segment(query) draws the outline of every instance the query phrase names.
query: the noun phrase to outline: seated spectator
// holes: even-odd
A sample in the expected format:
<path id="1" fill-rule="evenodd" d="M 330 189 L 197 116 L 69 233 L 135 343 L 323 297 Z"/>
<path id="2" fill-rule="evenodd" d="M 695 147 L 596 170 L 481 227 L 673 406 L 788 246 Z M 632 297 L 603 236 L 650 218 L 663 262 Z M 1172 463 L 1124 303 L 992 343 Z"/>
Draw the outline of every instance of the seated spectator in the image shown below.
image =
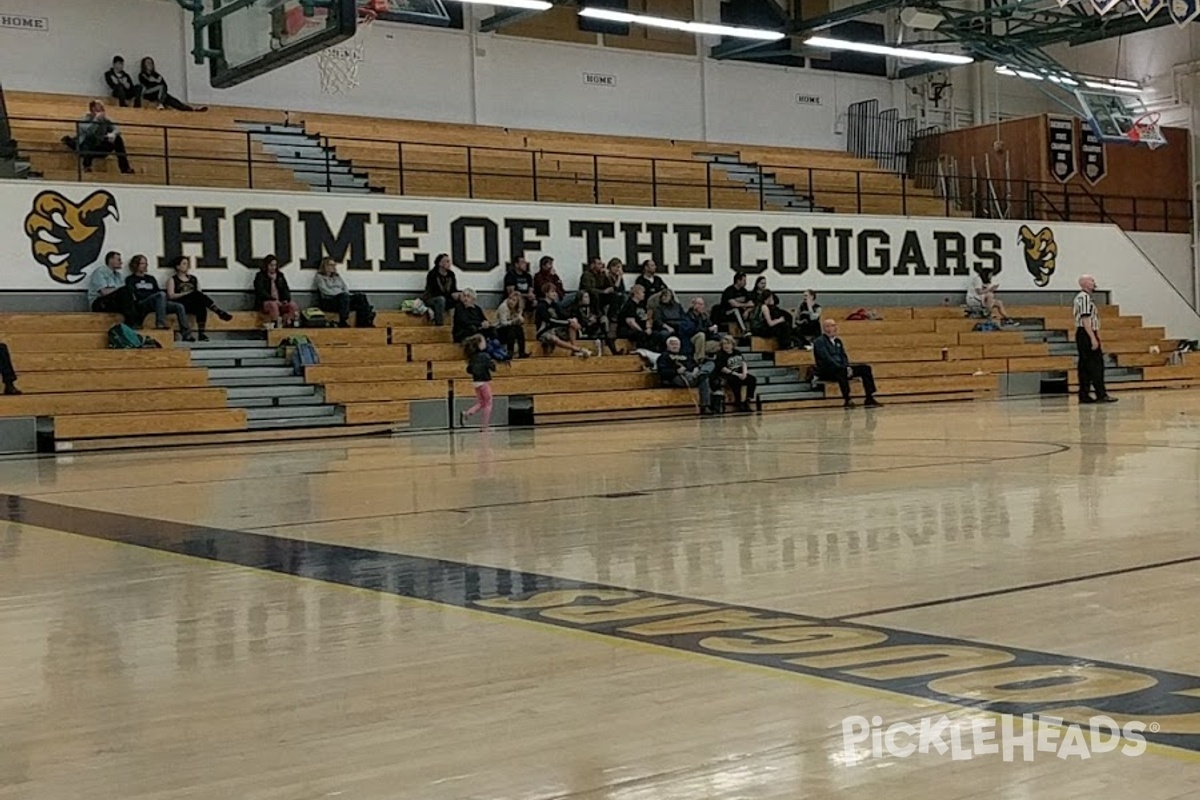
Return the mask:
<path id="1" fill-rule="evenodd" d="M 10 352 L 7 344 L 0 343 L 0 378 L 3 382 L 3 395 L 21 395 L 22 393 L 16 386 L 17 376 L 12 361 Z"/>
<path id="2" fill-rule="evenodd" d="M 524 303 L 522 294 L 515 291 L 509 293 L 496 310 L 496 320 L 493 326 L 496 337 L 506 348 L 510 354 L 515 353 L 517 358 L 528 358 L 530 354 L 527 349 L 524 326 Z"/>
<path id="3" fill-rule="evenodd" d="M 591 306 L 595 308 L 598 314 L 607 318 L 610 314 L 611 305 L 616 294 L 611 278 L 603 262 L 599 257 L 594 257 L 580 277 L 579 291 L 591 294 Z"/>
<path id="4" fill-rule="evenodd" d="M 464 288 L 460 294 L 460 301 L 454 313 L 452 328 L 452 337 L 454 342 L 459 343 L 465 342 L 469 338 L 479 334 L 487 336 L 491 333 L 492 325 L 486 318 L 482 308 L 476 304 L 477 295 L 473 288 Z"/>
<path id="5" fill-rule="evenodd" d="M 699 405 L 701 413 L 706 415 L 711 413 L 711 386 L 708 374 L 703 373 L 693 357 L 682 352 L 680 338 L 672 336 L 666 340 L 666 352 L 660 354 L 656 363 L 656 371 L 663 386 L 685 388 L 697 388 L 699 393 Z"/>
<path id="6" fill-rule="evenodd" d="M 506 274 L 504 280 L 504 287 L 506 296 L 515 293 L 522 298 L 524 308 L 531 311 L 536 306 L 537 296 L 534 289 L 533 278 L 529 271 L 529 261 L 521 255 L 515 259 L 511 269 Z"/>
<path id="7" fill-rule="evenodd" d="M 534 277 L 533 289 L 537 297 L 542 298 L 546 296 L 546 286 L 549 285 L 554 287 L 558 301 L 566 302 L 566 292 L 560 277 L 556 273 L 553 257 L 547 255 L 542 257 L 539 262 L 539 271 Z"/>
<path id="8" fill-rule="evenodd" d="M 703 297 L 694 297 L 684 317 L 680 332 L 685 341 L 690 341 L 692 348 L 697 360 L 703 360 L 707 355 L 707 342 L 712 341 L 719 341 L 721 337 L 718 328 L 711 320 L 706 311 L 706 305 Z"/>
<path id="9" fill-rule="evenodd" d="M 571 317 L 579 322 L 581 338 L 595 340 L 597 356 L 601 354 L 601 343 L 607 346 L 611 354 L 618 355 L 615 344 L 609 332 L 609 320 L 599 312 L 593 302 L 591 293 L 580 289 L 570 310 Z"/>
<path id="10" fill-rule="evenodd" d="M 105 254 L 105 264 L 93 270 L 88 282 L 88 299 L 92 311 L 104 313 L 116 313 L 121 315 L 125 324 L 139 328 L 143 317 L 138 315 L 132 290 L 127 286 L 122 272 L 123 262 L 121 255 L 113 250 Z"/>
<path id="11" fill-rule="evenodd" d="M 663 341 L 669 336 L 680 336 L 684 322 L 685 310 L 670 289 L 664 289 L 659 295 L 659 301 L 652 313 L 653 329 Z M 685 342 L 684 353 L 695 354 L 690 345 L 690 340 Z M 685 340 L 681 336 L 681 342 Z"/>
<path id="12" fill-rule="evenodd" d="M 855 406 L 851 400 L 849 381 L 855 378 L 861 379 L 866 397 L 865 407 L 878 407 L 882 405 L 874 398 L 876 390 L 872 369 L 868 364 L 852 364 L 842 342 L 837 335 L 838 329 L 836 320 L 826 318 L 822 323 L 823 335 L 817 338 L 813 349 L 817 375 L 822 381 L 838 383 L 846 409 Z"/>
<path id="13" fill-rule="evenodd" d="M 165 80 L 157 71 L 153 58 L 147 56 L 142 59 L 138 79 L 141 86 L 143 99 L 148 103 L 156 105 L 160 110 L 165 107 L 186 112 L 203 112 L 208 110 L 206 106 L 194 107 L 169 94 L 168 87 Z"/>
<path id="14" fill-rule="evenodd" d="M 140 254 L 132 257 L 130 264 L 130 274 L 126 279 L 126 284 L 133 293 L 137 311 L 142 318 L 147 314 L 154 312 L 156 329 L 165 330 L 170 329 L 165 317 L 168 313 L 173 314 L 178 321 L 180 334 L 183 341 L 192 342 L 196 340 L 190 329 L 186 312 L 182 304 L 168 300 L 166 292 L 161 289 L 155 277 L 148 273 L 148 262 L 145 256 Z"/>
<path id="15" fill-rule="evenodd" d="M 287 327 L 296 324 L 299 311 L 298 305 L 293 301 L 287 281 L 279 266 L 278 259 L 273 255 L 268 255 L 263 259 L 261 269 L 255 277 L 253 286 L 256 308 L 266 317 L 267 327 L 272 328 L 280 326 Z"/>
<path id="16" fill-rule="evenodd" d="M 617 326 L 617 336 L 631 341 L 635 348 L 653 348 L 659 343 L 653 333 L 651 317 L 645 299 L 645 288 L 640 284 L 635 284 L 631 289 L 627 300 L 618 315 Z"/>
<path id="17" fill-rule="evenodd" d="M 182 305 L 187 313 L 196 317 L 199 341 L 207 341 L 206 328 L 208 312 L 211 311 L 224 321 L 229 322 L 233 316 L 219 307 L 203 292 L 199 289 L 197 277 L 191 274 L 191 258 L 184 256 L 179 256 L 171 260 L 168 265 L 173 271 L 166 283 L 166 292 L 168 300 Z"/>
<path id="18" fill-rule="evenodd" d="M 625 283 L 623 262 L 618 258 L 612 258 L 607 265 L 608 280 L 613 289 L 613 295 L 609 307 L 609 318 L 615 320 L 628 298 L 628 290 Z"/>
<path id="19" fill-rule="evenodd" d="M 969 315 L 974 318 L 991 319 L 999 315 L 1001 323 L 1007 326 L 1020 326 L 1018 322 L 1007 315 L 1004 304 L 995 296 L 999 289 L 999 284 L 991 282 L 992 272 L 985 268 L 979 268 L 972 273 L 966 293 L 966 304 Z"/>
<path id="20" fill-rule="evenodd" d="M 668 288 L 661 277 L 657 275 L 657 267 L 656 262 L 652 259 L 646 259 L 641 266 L 641 272 L 635 283 L 642 286 L 648 302 L 653 298 L 660 294 L 664 290 Z"/>
<path id="21" fill-rule="evenodd" d="M 793 347 L 793 323 L 790 313 L 778 307 L 778 300 L 775 294 L 768 290 L 763 296 L 763 300 L 756 313 L 752 327 L 753 334 L 760 337 L 775 339 L 777 349 L 786 350 Z"/>
<path id="22" fill-rule="evenodd" d="M 767 277 L 760 275 L 756 280 L 750 293 L 750 298 L 756 307 L 762 305 L 767 295 L 770 291 L 767 286 Z"/>
<path id="23" fill-rule="evenodd" d="M 810 289 L 805 291 L 795 314 L 795 330 L 800 340 L 800 344 L 807 349 L 811 349 L 811 340 L 815 338 L 821 334 L 821 307 L 817 300 L 816 292 Z"/>
<path id="24" fill-rule="evenodd" d="M 752 317 L 755 304 L 750 292 L 746 287 L 747 281 L 747 274 L 739 271 L 735 273 L 733 283 L 722 292 L 721 299 L 713 314 L 713 320 L 716 324 L 726 327 L 736 323 L 743 334 L 749 331 L 748 319 Z"/>
<path id="25" fill-rule="evenodd" d="M 453 311 L 460 299 L 460 293 L 457 287 L 457 279 L 448 254 L 442 253 L 436 256 L 433 267 L 427 273 L 424 293 L 421 297 L 428 309 L 428 313 L 433 323 L 438 326 L 444 325 L 446 311 Z"/>
<path id="26" fill-rule="evenodd" d="M 120 107 L 127 107 L 131 102 L 134 108 L 142 108 L 142 88 L 139 84 L 135 84 L 132 78 L 125 70 L 125 62 L 122 56 L 118 55 L 113 58 L 111 68 L 104 73 L 104 79 L 110 91 L 110 95 L 118 102 Z"/>
<path id="27" fill-rule="evenodd" d="M 89 112 L 77 125 L 77 136 L 65 136 L 61 139 L 64 145 L 78 154 L 85 172 L 91 172 L 94 160 L 106 158 L 110 154 L 116 154 L 121 174 L 134 174 L 127 155 L 125 143 L 118 128 L 108 117 L 103 102 L 94 100 L 89 103 Z"/>
<path id="28" fill-rule="evenodd" d="M 748 411 L 755 395 L 757 380 L 755 376 L 749 373 L 748 364 L 742 354 L 736 349 L 734 339 L 725 335 L 720 342 L 720 348 L 714 358 L 715 367 L 713 374 L 714 388 L 729 388 L 733 393 L 736 406 L 739 411 Z"/>
<path id="29" fill-rule="evenodd" d="M 324 312 L 338 315 L 340 328 L 350 327 L 349 316 L 354 312 L 356 328 L 373 327 L 374 311 L 366 295 L 360 292 L 351 292 L 343 277 L 338 272 L 336 262 L 331 258 L 324 258 L 315 277 L 315 285 L 318 307 Z"/>
<path id="30" fill-rule="evenodd" d="M 578 346 L 576 340 L 581 330 L 580 323 L 575 319 L 569 317 L 560 305 L 559 296 L 554 286 L 551 282 L 545 286 L 544 296 L 539 302 L 535 316 L 537 328 L 536 334 L 544 349 L 551 350 L 556 347 L 568 350 L 574 354 L 585 358 L 591 355 L 590 351 Z"/>

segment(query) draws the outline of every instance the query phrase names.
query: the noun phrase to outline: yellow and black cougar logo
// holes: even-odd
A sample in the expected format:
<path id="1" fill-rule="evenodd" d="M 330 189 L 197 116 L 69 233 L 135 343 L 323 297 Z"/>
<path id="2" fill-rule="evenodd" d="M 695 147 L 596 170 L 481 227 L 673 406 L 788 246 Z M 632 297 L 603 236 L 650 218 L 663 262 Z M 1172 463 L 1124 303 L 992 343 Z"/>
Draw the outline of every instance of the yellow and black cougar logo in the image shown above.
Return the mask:
<path id="1" fill-rule="evenodd" d="M 81 281 L 85 275 L 85 269 L 99 259 L 106 236 L 106 219 L 110 217 L 120 220 L 115 198 L 107 191 L 95 191 L 79 205 L 55 191 L 44 191 L 37 195 L 25 220 L 25 232 L 30 240 L 34 259 L 48 270 L 50 276 L 55 282 L 71 284 Z"/>
<path id="2" fill-rule="evenodd" d="M 1053 232 L 1049 227 L 1045 227 L 1035 234 L 1028 226 L 1022 225 L 1019 231 L 1019 241 L 1023 247 L 1026 267 L 1038 287 L 1046 287 L 1055 270 L 1058 251 Z"/>

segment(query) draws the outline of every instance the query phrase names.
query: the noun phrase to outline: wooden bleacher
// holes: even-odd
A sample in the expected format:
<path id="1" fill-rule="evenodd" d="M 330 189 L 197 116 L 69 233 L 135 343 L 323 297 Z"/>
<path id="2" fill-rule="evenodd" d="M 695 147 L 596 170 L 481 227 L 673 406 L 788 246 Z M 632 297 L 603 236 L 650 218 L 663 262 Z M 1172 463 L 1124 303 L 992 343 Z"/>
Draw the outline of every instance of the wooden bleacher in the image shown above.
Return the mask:
<path id="1" fill-rule="evenodd" d="M 707 160 L 713 154 L 733 156 L 792 186 L 818 206 L 842 213 L 945 215 L 945 202 L 868 160 L 835 151 L 579 134 L 313 113 L 302 114 L 305 132 L 326 137 L 339 158 L 349 160 L 376 188 L 390 194 L 529 201 L 618 205 L 757 210 L 760 202 L 757 188 L 732 178 Z M 120 175 L 113 157 L 97 161 L 93 173 L 80 175 L 77 159 L 59 142 L 64 135 L 74 135 L 76 121 L 86 112 L 88 96 L 6 92 L 14 136 L 35 170 L 51 180 L 185 185 L 306 191 L 310 188 L 239 128 L 238 122 L 284 123 L 282 111 L 217 106 L 197 115 L 153 109 L 110 108 L 110 115 L 121 127 L 136 175 Z"/>
<path id="2" fill-rule="evenodd" d="M 24 395 L 0 397 L 0 416 L 28 416 L 52 419 L 55 438 L 78 447 L 144 446 L 150 442 L 198 444 L 221 437 L 258 438 L 291 434 L 248 431 L 245 411 L 228 407 L 225 389 L 210 384 L 206 370 L 192 365 L 188 350 L 171 346 L 171 331 L 143 331 L 163 343 L 163 349 L 105 350 L 105 331 L 117 318 L 91 313 L 0 313 L 0 341 L 10 345 Z M 322 386 L 326 401 L 344 408 L 347 425 L 312 436 L 346 435 L 403 428 L 408 424 L 414 401 L 442 402 L 473 394 L 460 346 L 450 340 L 450 329 L 398 311 L 379 311 L 375 329 L 275 329 L 262 333 L 258 314 L 239 311 L 228 323 L 212 319 L 209 332 L 238 334 L 272 346 L 299 332 L 317 342 L 322 363 L 305 371 L 306 383 Z M 879 321 L 844 321 L 851 309 L 825 308 L 825 315 L 839 320 L 840 332 L 854 360 L 873 364 L 884 403 L 983 399 L 997 396 L 1001 376 L 1019 374 L 1065 375 L 1073 388 L 1075 356 L 1051 353 L 1052 342 L 1027 340 L 1027 329 L 977 333 L 958 307 L 887 307 Z M 636 355 L 573 358 L 563 353 L 544 354 L 526 326 L 532 357 L 499 367 L 493 386 L 495 395 L 529 397 L 536 424 L 696 414 L 694 400 L 688 390 L 662 388 Z M 1110 382 L 1112 391 L 1200 386 L 1200 354 L 1173 357 L 1177 342 L 1165 338 L 1163 328 L 1144 325 L 1141 316 L 1122 314 L 1117 306 L 1101 306 L 1105 346 L 1119 368 L 1135 372 L 1137 378 Z M 1042 337 L 1062 342 L 1072 325 L 1069 308 L 1057 306 L 1011 307 L 1009 312 Z M 774 352 L 771 341 L 753 338 L 750 349 L 770 353 L 775 367 L 793 367 L 802 375 L 813 365 L 811 351 Z M 841 403 L 836 386 L 825 386 L 823 399 L 768 402 L 767 409 L 789 410 L 831 407 Z"/>
<path id="3" fill-rule="evenodd" d="M 11 120 L 12 136 L 18 141 L 21 155 L 29 160 L 33 168 L 48 180 L 138 184 L 163 184 L 225 188 L 248 188 L 307 191 L 308 186 L 296 180 L 291 170 L 279 165 L 258 143 L 250 141 L 236 123 L 242 119 L 282 120 L 282 112 L 216 107 L 204 113 L 186 113 L 144 108 L 120 108 L 113 102 L 108 114 L 120 127 L 135 174 L 121 175 L 114 156 L 95 161 L 92 173 L 80 175 L 78 158 L 61 143 L 62 136 L 75 136 L 75 122 L 87 112 L 88 96 L 5 92 L 6 101 Z"/>

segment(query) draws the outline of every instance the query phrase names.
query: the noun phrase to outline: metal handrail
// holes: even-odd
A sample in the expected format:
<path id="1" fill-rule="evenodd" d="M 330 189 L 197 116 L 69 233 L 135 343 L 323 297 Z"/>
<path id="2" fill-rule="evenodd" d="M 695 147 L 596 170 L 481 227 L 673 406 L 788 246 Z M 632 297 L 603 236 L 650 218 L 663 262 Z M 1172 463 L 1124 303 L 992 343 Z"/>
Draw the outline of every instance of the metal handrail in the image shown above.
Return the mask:
<path id="1" fill-rule="evenodd" d="M 960 210 L 950 193 L 919 195 L 907 185 L 915 177 L 882 169 L 845 169 L 751 162 L 742 162 L 753 170 L 754 179 L 741 185 L 721 183 L 719 163 L 689 159 L 441 143 L 320 134 L 316 142 L 326 150 L 322 155 L 299 163 L 322 177 L 325 188 L 332 188 L 338 145 L 369 144 L 391 154 L 389 158 L 358 158 L 347 161 L 353 171 L 395 174 L 401 194 L 415 175 L 456 176 L 465 179 L 468 197 L 479 196 L 479 179 L 504 178 L 529 184 L 529 200 L 536 201 L 547 189 L 565 183 L 588 187 L 594 204 L 604 204 L 604 190 L 619 187 L 643 187 L 653 206 L 662 198 L 660 189 L 687 188 L 701 190 L 703 207 L 721 208 L 721 198 L 735 192 L 753 198 L 761 211 L 772 207 L 765 183 L 780 173 L 791 173 L 779 183 L 792 189 L 798 199 L 807 200 L 814 210 L 852 198 L 854 211 L 862 213 L 865 199 L 888 198 L 898 202 L 900 213 L 908 214 L 915 200 L 939 200 L 947 217 Z M 1017 179 L 993 179 L 994 183 L 1016 198 L 1025 198 L 1025 213 L 1013 215 L 1036 218 L 1037 198 L 1061 218 L 1116 223 L 1131 218 L 1133 230 L 1140 230 L 1145 219 L 1170 229 L 1172 221 L 1191 225 L 1190 199 L 1093 194 L 1086 186 Z M 255 155 L 253 131 L 239 129 L 117 123 L 123 131 L 155 131 L 160 149 L 127 143 L 128 156 L 136 162 L 154 159 L 162 161 L 165 185 L 180 185 L 175 167 L 187 163 L 239 165 L 244 171 L 246 188 L 255 188 L 256 167 L 271 166 L 288 169 L 271 157 Z M 172 133 L 194 140 L 205 137 L 239 142 L 238 155 L 185 155 L 172 145 Z M 418 166 L 413 163 L 414 148 L 461 154 L 466 169 L 443 162 L 441 166 Z M 480 156 L 511 153 L 523 168 L 508 169 L 479 167 Z M 50 123 L 75 129 L 77 119 L 12 116 L 14 122 Z M 578 167 L 560 173 L 537 161 L 557 158 L 578 163 Z M 683 166 L 696 171 L 696 179 L 664 176 L 664 167 Z M 873 178 L 892 178 L 898 186 L 870 189 L 863 184 Z M 1085 198 L 1096 211 L 1069 208 L 1071 197 Z M 619 167 L 644 168 L 647 178 L 612 171 Z M 62 153 L 62 149 L 20 147 L 24 153 Z M 1160 207 L 1162 213 L 1138 213 L 1138 204 Z M 1130 214 L 1109 212 L 1124 203 L 1132 205 Z M 969 176 L 943 175 L 944 182 L 969 180 Z M 1061 210 L 1050 199 L 1051 195 L 1066 198 Z M 1172 212 L 1172 203 L 1183 209 L 1181 213 Z"/>

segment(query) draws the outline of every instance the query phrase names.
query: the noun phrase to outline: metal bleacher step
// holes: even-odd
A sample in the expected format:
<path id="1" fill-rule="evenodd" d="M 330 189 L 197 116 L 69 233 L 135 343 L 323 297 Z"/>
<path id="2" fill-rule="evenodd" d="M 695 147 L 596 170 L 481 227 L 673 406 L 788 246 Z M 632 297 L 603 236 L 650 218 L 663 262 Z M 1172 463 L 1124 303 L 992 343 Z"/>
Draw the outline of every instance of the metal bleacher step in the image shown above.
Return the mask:
<path id="1" fill-rule="evenodd" d="M 209 377 L 212 382 L 225 385 L 225 379 L 269 379 L 294 377 L 292 368 L 287 366 L 244 366 L 232 368 L 217 368 L 209 370 Z"/>
<path id="2" fill-rule="evenodd" d="M 219 381 L 213 381 L 220 386 L 228 388 L 267 387 L 294 386 L 306 385 L 303 377 L 290 375 L 289 369 L 289 377 L 233 377 L 223 378 Z"/>
<path id="3" fill-rule="evenodd" d="M 346 421 L 343 413 L 339 411 L 331 415 L 318 417 L 296 417 L 270 418 L 250 418 L 247 422 L 247 429 L 252 430 L 298 428 L 329 427 L 344 425 Z"/>
<path id="4" fill-rule="evenodd" d="M 252 362 L 283 360 L 277 357 L 273 348 L 261 348 L 255 349 L 231 347 L 214 350 L 192 351 L 191 356 L 193 362 L 202 365 L 215 361 L 254 361 Z"/>
<path id="5" fill-rule="evenodd" d="M 305 398 L 311 400 L 318 398 L 318 387 L 309 385 L 263 385 L 261 386 L 238 387 L 230 388 L 227 392 L 227 398 L 231 401 L 237 400 L 264 399 L 272 400 L 287 398 Z"/>
<path id="6" fill-rule="evenodd" d="M 761 396 L 769 396 L 797 393 L 813 392 L 811 385 L 807 383 L 797 381 L 793 383 L 787 383 L 760 385 L 757 388 L 757 393 Z M 817 396 L 822 393 L 816 392 Z"/>
<path id="7" fill-rule="evenodd" d="M 328 405 L 310 405 L 308 406 L 296 406 L 261 408 L 252 408 L 247 411 L 247 420 L 284 419 L 295 419 L 329 417 L 335 416 L 338 412 L 337 406 Z"/>

